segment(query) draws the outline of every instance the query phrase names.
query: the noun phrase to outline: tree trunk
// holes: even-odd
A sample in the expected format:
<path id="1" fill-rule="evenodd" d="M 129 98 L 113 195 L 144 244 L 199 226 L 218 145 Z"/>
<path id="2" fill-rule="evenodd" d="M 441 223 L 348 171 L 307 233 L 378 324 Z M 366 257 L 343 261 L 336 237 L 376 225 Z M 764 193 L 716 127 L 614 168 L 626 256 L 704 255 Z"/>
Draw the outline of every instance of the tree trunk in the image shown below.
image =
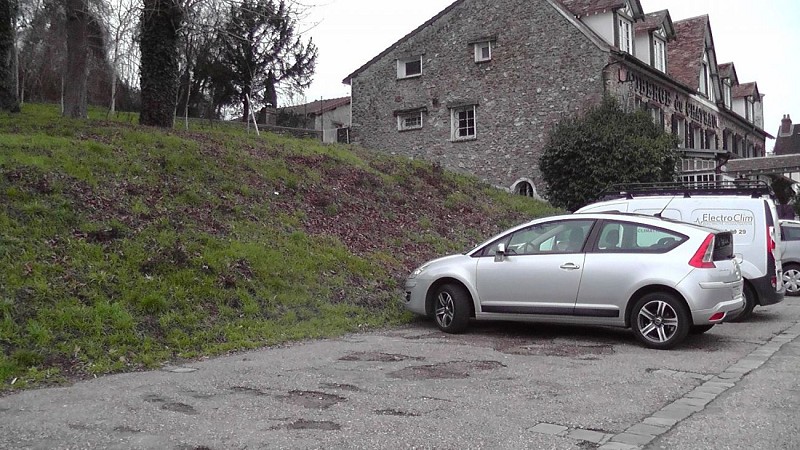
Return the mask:
<path id="1" fill-rule="evenodd" d="M 67 0 L 66 4 L 67 32 L 67 63 L 64 96 L 64 107 L 63 116 L 77 118 L 87 118 L 88 89 L 87 84 L 89 67 L 88 62 L 89 55 L 88 48 L 88 5 L 86 0 Z"/>
<path id="2" fill-rule="evenodd" d="M 178 32 L 183 17 L 178 0 L 144 0 L 140 46 L 141 50 L 141 94 L 142 102 L 140 120 L 140 124 L 169 128 L 173 126 L 177 103 L 178 85 L 178 54 L 177 50 Z"/>
<path id="3" fill-rule="evenodd" d="M 0 110 L 15 112 L 20 112 L 17 94 L 15 57 L 16 49 L 15 27 L 16 11 L 16 0 L 0 0 Z"/>

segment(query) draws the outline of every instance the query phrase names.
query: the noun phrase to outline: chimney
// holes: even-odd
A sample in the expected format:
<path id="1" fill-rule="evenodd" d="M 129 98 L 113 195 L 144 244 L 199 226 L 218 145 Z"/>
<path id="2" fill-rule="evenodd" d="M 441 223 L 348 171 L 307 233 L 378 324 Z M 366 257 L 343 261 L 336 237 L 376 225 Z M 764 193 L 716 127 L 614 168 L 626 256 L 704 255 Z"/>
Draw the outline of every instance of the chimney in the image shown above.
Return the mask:
<path id="1" fill-rule="evenodd" d="M 781 126 L 780 133 L 778 134 L 784 135 L 788 135 L 791 133 L 792 127 L 792 121 L 789 115 L 788 114 L 783 116 L 783 118 L 781 122 Z"/>

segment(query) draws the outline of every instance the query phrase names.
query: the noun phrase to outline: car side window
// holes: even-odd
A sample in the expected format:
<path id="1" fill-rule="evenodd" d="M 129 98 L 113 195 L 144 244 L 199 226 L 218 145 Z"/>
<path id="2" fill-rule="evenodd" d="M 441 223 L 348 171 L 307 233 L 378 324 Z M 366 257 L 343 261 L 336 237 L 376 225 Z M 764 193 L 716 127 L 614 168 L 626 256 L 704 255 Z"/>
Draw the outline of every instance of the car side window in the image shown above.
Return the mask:
<path id="1" fill-rule="evenodd" d="M 627 252 L 650 253 L 663 253 L 673 249 L 686 240 L 685 236 L 668 230 L 644 225 L 610 221 L 605 223 L 600 231 L 599 238 L 596 245 L 597 252 Z"/>
<path id="2" fill-rule="evenodd" d="M 594 223 L 594 220 L 567 220 L 542 223 L 523 228 L 500 238 L 489 244 L 474 256 L 483 257 L 492 257 L 496 254 L 499 244 L 504 244 L 506 249 L 506 255 L 510 256 L 521 255 L 531 255 L 547 253 L 568 253 L 581 251 L 585 242 Z"/>
<path id="3" fill-rule="evenodd" d="M 800 240 L 800 227 L 797 227 L 789 225 L 784 225 L 781 227 L 782 235 L 782 240 L 793 241 Z"/>
<path id="4" fill-rule="evenodd" d="M 514 233 L 509 242 L 507 248 L 508 255 L 532 255 L 546 253 L 573 253 L 581 251 L 594 221 L 590 220 L 566 220 L 539 224 L 520 230 Z"/>

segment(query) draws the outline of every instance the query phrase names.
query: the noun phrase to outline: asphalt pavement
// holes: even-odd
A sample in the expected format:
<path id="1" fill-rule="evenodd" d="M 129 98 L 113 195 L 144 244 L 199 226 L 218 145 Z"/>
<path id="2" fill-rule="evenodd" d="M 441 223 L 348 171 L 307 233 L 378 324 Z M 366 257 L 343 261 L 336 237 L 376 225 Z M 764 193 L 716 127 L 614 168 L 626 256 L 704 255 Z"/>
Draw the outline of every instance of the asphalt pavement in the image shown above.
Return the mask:
<path id="1" fill-rule="evenodd" d="M 800 449 L 800 299 L 789 298 L 779 305 L 757 309 L 749 322 L 719 325 L 672 351 L 649 350 L 638 344 L 629 331 L 608 328 L 502 323 L 477 323 L 464 335 L 444 335 L 426 320 L 400 328 L 356 334 L 163 367 L 156 371 L 108 376 L 64 387 L 33 390 L 0 397 L 0 448 L 53 449 L 191 449 L 328 448 L 390 449 L 405 448 L 467 449 L 472 448 L 511 449 Z"/>

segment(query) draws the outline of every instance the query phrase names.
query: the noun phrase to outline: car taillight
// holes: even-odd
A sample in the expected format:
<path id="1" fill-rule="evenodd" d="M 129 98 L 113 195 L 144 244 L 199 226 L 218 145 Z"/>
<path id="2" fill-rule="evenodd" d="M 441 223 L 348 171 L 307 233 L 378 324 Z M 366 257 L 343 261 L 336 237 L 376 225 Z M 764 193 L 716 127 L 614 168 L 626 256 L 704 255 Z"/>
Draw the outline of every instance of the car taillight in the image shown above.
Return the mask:
<path id="1" fill-rule="evenodd" d="M 698 268 L 714 268 L 716 267 L 713 261 L 714 234 L 709 234 L 690 260 L 688 265 Z"/>
<path id="2" fill-rule="evenodd" d="M 774 228 L 768 226 L 766 230 L 767 236 L 767 247 L 769 254 L 773 255 L 774 257 L 774 252 L 776 248 L 776 243 L 773 237 Z"/>

